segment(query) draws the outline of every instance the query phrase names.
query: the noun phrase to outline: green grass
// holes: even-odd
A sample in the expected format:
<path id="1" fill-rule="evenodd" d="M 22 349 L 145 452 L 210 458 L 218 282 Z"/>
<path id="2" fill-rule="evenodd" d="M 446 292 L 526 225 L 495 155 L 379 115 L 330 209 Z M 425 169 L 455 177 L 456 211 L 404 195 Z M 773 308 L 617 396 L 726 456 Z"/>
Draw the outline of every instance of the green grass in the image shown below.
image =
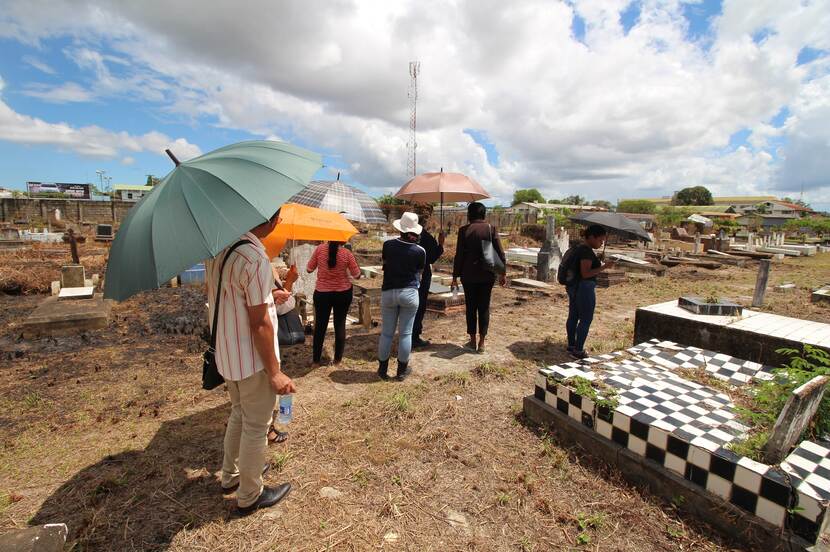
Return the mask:
<path id="1" fill-rule="evenodd" d="M 389 406 L 396 412 L 404 413 L 409 411 L 411 407 L 410 398 L 406 391 L 395 392 L 389 399 L 388 402 Z"/>

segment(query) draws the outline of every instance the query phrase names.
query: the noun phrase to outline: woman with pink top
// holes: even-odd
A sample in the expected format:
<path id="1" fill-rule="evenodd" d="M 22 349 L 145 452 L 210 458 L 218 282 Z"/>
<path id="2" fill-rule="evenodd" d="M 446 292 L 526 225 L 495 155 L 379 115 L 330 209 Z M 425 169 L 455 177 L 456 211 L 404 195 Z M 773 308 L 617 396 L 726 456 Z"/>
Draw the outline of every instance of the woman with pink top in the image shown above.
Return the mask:
<path id="1" fill-rule="evenodd" d="M 360 278 L 360 271 L 353 253 L 343 246 L 343 242 L 331 242 L 320 244 L 315 250 L 307 265 L 307 272 L 318 271 L 313 300 L 315 316 L 315 324 L 313 340 L 313 369 L 320 366 L 325 335 L 332 309 L 334 313 L 335 347 L 334 363 L 339 364 L 342 360 L 346 340 L 345 329 L 346 319 L 353 297 L 352 284 L 349 276 L 355 279 Z"/>

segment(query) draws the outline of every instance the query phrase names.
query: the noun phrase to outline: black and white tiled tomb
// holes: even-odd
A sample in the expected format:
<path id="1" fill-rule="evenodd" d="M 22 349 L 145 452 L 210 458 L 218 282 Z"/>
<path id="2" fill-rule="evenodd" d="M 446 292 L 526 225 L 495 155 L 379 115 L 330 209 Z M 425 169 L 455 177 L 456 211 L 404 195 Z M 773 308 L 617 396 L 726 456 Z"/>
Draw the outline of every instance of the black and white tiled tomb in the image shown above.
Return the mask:
<path id="1" fill-rule="evenodd" d="M 761 378 L 771 375 L 771 368 L 704 350 L 655 341 L 628 349 L 634 358 L 618 353 L 540 369 L 535 385 L 535 397 L 607 438 L 704 488 L 708 491 L 778 527 L 785 527 L 809 540 L 814 541 L 830 501 L 830 449 L 805 441 L 777 468 L 737 455 L 728 446 L 750 429 L 739 422 L 729 397 L 717 390 L 684 378 L 674 370 L 685 367 L 704 368 L 721 379 L 746 383 L 731 373 Z M 616 406 L 612 409 L 579 394 L 566 381 L 574 377 L 597 380 L 616 390 Z M 740 372 L 741 367 L 753 374 Z"/>
<path id="2" fill-rule="evenodd" d="M 631 354 L 670 370 L 675 370 L 679 368 L 704 369 L 713 376 L 732 385 L 739 386 L 751 383 L 754 379 L 763 380 L 771 380 L 773 367 L 694 347 L 679 345 L 670 341 L 653 340 L 639 344 L 627 350 Z"/>

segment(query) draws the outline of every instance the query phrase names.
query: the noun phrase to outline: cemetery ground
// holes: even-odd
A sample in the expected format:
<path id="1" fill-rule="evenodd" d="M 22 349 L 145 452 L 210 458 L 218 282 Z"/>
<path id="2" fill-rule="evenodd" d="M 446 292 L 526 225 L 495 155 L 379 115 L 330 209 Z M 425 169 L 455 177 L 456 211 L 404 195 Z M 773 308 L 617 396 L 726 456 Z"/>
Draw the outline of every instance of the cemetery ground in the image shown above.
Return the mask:
<path id="1" fill-rule="evenodd" d="M 290 480 L 294 490 L 280 506 L 240 519 L 233 517 L 234 496 L 222 496 L 216 475 L 221 461 L 222 435 L 230 404 L 222 387 L 207 393 L 200 388 L 204 295 L 200 288 L 159 289 L 114 306 L 110 327 L 77 336 L 24 341 L 17 338 L 22 320 L 43 299 L 43 295 L 0 295 L 0 526 L 0 532 L 34 523 L 67 522 L 73 550 L 638 550 L 728 550 L 744 548 L 721 539 L 711 528 L 679 513 L 674 505 L 625 484 L 616 472 L 576 448 L 560 446 L 554 433 L 525 421 L 520 402 L 530 392 L 538 365 L 568 361 L 563 334 L 568 305 L 562 287 L 551 296 L 520 301 L 511 288 L 495 290 L 487 354 L 463 352 L 464 313 L 428 317 L 426 335 L 434 345 L 413 355 L 414 375 L 404 383 L 381 382 L 375 377 L 377 332 L 351 328 L 343 364 L 310 371 L 310 346 L 283 350 L 283 366 L 299 387 L 288 442 L 269 447 L 267 484 Z M 598 291 L 597 313 L 589 338 L 589 352 L 607 352 L 631 346 L 635 308 L 689 294 L 725 297 L 748 305 L 753 292 L 756 268 L 725 267 L 714 271 L 675 266 L 662 278 L 630 279 L 627 283 Z M 764 311 L 830 323 L 830 307 L 810 301 L 810 291 L 830 276 L 830 255 L 819 255 L 773 264 Z M 797 284 L 786 294 L 770 289 L 783 281 Z"/>

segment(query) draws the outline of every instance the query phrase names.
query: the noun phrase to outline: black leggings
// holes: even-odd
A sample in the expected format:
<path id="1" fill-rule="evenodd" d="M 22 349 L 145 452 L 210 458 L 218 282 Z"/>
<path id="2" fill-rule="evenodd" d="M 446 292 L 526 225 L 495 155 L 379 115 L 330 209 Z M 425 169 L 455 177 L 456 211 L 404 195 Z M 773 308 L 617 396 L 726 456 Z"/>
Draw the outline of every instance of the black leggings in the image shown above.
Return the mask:
<path id="1" fill-rule="evenodd" d="M 468 335 L 475 335 L 478 324 L 478 334 L 482 337 L 486 336 L 489 328 L 490 302 L 494 282 L 482 283 L 466 283 L 462 280 L 463 291 L 465 295 L 467 331 Z"/>
<path id="2" fill-rule="evenodd" d="M 315 291 L 313 297 L 314 302 L 315 322 L 313 341 L 313 362 L 320 363 L 325 335 L 332 310 L 334 311 L 335 351 L 334 359 L 336 362 L 342 360 L 345 344 L 346 334 L 345 329 L 346 319 L 353 297 L 353 292 L 351 288 L 349 290 L 343 291 L 327 292 Z"/>

